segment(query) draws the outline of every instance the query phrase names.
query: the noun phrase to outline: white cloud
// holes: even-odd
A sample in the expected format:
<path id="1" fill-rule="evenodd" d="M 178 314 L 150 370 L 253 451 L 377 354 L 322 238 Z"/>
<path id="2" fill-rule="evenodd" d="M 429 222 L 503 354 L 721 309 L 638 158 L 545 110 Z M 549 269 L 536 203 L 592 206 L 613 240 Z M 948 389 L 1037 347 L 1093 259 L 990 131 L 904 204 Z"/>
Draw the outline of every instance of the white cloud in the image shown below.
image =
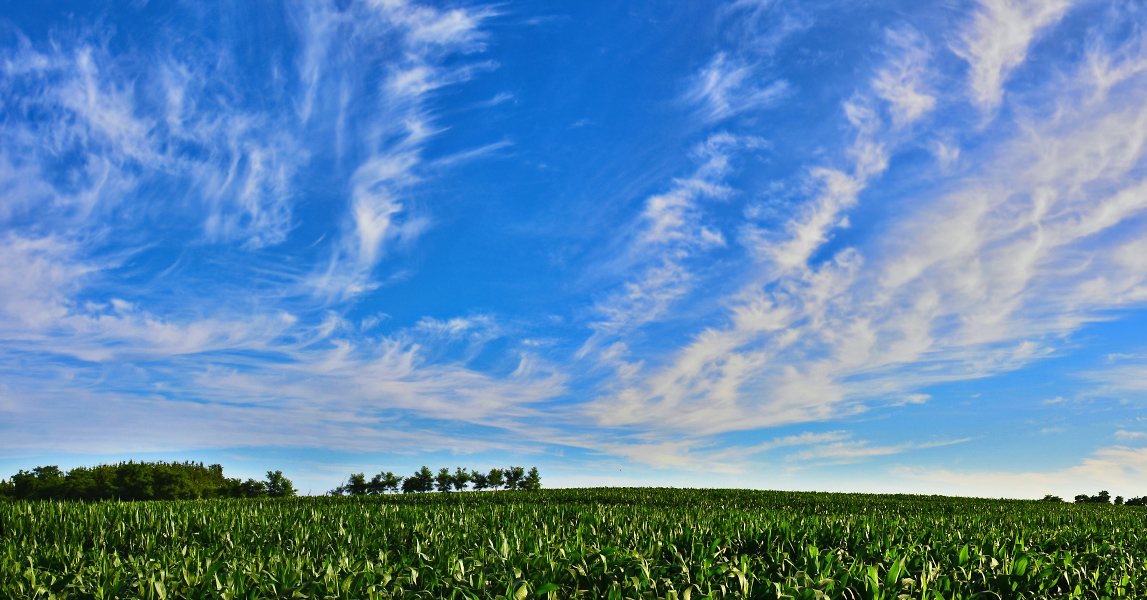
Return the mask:
<path id="1" fill-rule="evenodd" d="M 892 470 L 892 474 L 907 480 L 930 483 L 931 493 L 941 493 L 995 497 L 1001 496 L 1039 498 L 1050 493 L 1069 500 L 1079 493 L 1094 494 L 1103 489 L 1111 490 L 1112 495 L 1140 495 L 1147 486 L 1147 448 L 1133 448 L 1122 446 L 1113 446 L 1099 449 L 1075 466 L 1046 472 L 1030 471 L 996 471 L 956 470 L 914 467 L 899 467 Z"/>
<path id="2" fill-rule="evenodd" d="M 372 106 L 359 107 L 374 115 L 364 133 L 367 154 L 354 172 L 346 225 L 326 267 L 311 276 L 310 285 L 320 294 L 337 299 L 346 299 L 378 287 L 372 273 L 391 245 L 412 242 L 430 226 L 430 216 L 414 211 L 404 196 L 419 180 L 426 167 L 422 154 L 425 144 L 438 132 L 428 103 L 438 89 L 470 80 L 480 71 L 497 67 L 491 62 L 448 64 L 450 57 L 483 51 L 487 34 L 481 29 L 482 22 L 497 13 L 487 9 L 439 9 L 398 0 L 376 0 L 363 4 L 352 4 L 341 12 L 330 6 L 309 6 L 298 19 L 306 45 L 298 66 L 305 88 L 299 110 L 304 119 L 310 119 L 318 105 L 336 107 L 341 137 L 348 108 L 343 98 L 351 91 L 377 100 Z M 365 71 L 375 65 L 360 58 L 363 53 L 379 54 L 378 39 L 394 40 L 389 53 L 382 56 L 387 73 L 378 90 L 362 88 Z M 474 152 L 474 156 L 499 148 L 494 144 Z M 338 98 L 332 97 L 332 89 L 342 90 Z M 447 166 L 449 160 L 433 166 Z"/>
<path id="3" fill-rule="evenodd" d="M 860 194 L 886 170 L 891 153 L 911 142 L 906 132 L 881 120 L 878 100 L 860 93 L 845 104 L 845 113 L 855 133 L 846 168 L 821 167 L 811 171 L 814 194 L 778 227 L 743 226 L 741 241 L 755 261 L 753 282 L 718 302 L 727 309 L 724 322 L 698 331 L 689 343 L 658 362 L 626 363 L 626 377 L 612 380 L 588 411 L 603 426 L 694 436 L 837 418 L 878 405 L 901 404 L 927 385 L 998 374 L 1055 354 L 1060 338 L 1115 307 L 1140 306 L 1147 300 L 1147 250 L 1141 240 L 1146 207 L 1147 79 L 1129 67 L 1127 77 L 1106 102 L 1094 102 L 1095 79 L 1071 73 L 1056 85 L 1057 105 L 1024 119 L 1015 138 L 993 141 L 966 159 L 978 169 L 962 171 L 932 194 L 922 193 L 888 222 L 878 224 L 879 236 L 861 246 L 823 250 L 836 231 L 848 225 L 848 211 L 859 202 Z M 897 68 L 898 54 L 876 72 Z"/>
<path id="4" fill-rule="evenodd" d="M 729 57 L 723 53 L 718 53 L 707 66 L 698 73 L 686 97 L 689 102 L 700 105 L 703 118 L 708 121 L 719 121 L 750 110 L 759 110 L 774 105 L 788 93 L 790 84 L 784 80 L 775 80 L 763 86 L 755 85 L 757 67 Z"/>
<path id="5" fill-rule="evenodd" d="M 930 49 L 925 39 L 916 31 L 906 27 L 886 30 L 887 51 L 890 56 L 889 64 L 878 71 L 872 83 L 876 95 L 889 103 L 893 121 L 898 127 L 915 122 L 935 107 L 936 99 L 930 92 L 927 82 Z"/>
<path id="6" fill-rule="evenodd" d="M 20 85 L 0 91 L 0 104 L 19 104 L 48 118 L 7 120 L 0 128 L 7 141 L 0 150 L 0 163 L 10 167 L 0 172 L 0 187 L 23 193 L 17 202 L 6 202 L 9 211 L 49 210 L 52 217 L 66 220 L 69 227 L 91 227 L 89 220 L 122 211 L 122 199 L 147 184 L 188 190 L 182 195 L 199 209 L 205 238 L 213 241 L 238 242 L 251 249 L 281 243 L 293 226 L 289 181 L 307 154 L 270 117 L 234 109 L 227 101 L 195 103 L 191 98 L 223 94 L 212 87 L 212 76 L 188 62 L 139 56 L 146 67 L 145 77 L 137 74 L 134 58 L 116 55 L 81 38 L 40 53 L 25 42 L 2 60 L 5 74 Z M 164 91 L 159 98 L 151 98 L 151 85 Z"/>
<path id="7" fill-rule="evenodd" d="M 603 346 L 611 337 L 662 318 L 674 303 L 690 291 L 694 280 L 688 261 L 710 249 L 726 246 L 724 233 L 703 222 L 702 201 L 726 198 L 731 193 L 722 181 L 732 170 L 729 153 L 737 148 L 761 148 L 767 146 L 766 141 L 755 138 L 740 138 L 723 133 L 713 135 L 694 149 L 694 155 L 699 164 L 690 177 L 675 180 L 667 192 L 649 197 L 633 229 L 634 233 L 620 260 L 634 274 L 622 285 L 622 289 L 611 294 L 594 307 L 604 318 L 590 325 L 596 331 L 579 352 L 579 358 Z"/>
<path id="8" fill-rule="evenodd" d="M 1004 83 L 1010 74 L 1026 60 L 1029 48 L 1040 32 L 1058 23 L 1072 5 L 1071 0 L 982 0 L 972 20 L 952 49 L 970 64 L 970 82 L 974 101 L 985 109 L 993 109 L 1002 101 Z"/>

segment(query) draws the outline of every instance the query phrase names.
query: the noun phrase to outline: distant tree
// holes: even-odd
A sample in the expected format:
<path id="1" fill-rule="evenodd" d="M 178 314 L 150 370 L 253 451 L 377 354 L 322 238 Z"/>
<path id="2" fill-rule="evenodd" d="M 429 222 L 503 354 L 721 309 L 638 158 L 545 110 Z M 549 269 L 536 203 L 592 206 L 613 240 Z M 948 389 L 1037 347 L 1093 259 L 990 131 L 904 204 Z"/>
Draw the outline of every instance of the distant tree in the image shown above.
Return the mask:
<path id="1" fill-rule="evenodd" d="M 1047 494 L 1040 500 L 1047 502 L 1063 502 L 1062 498 L 1058 496 L 1050 495 L 1052 494 Z"/>
<path id="2" fill-rule="evenodd" d="M 487 476 L 489 488 L 496 489 L 502 487 L 504 484 L 504 472 L 502 469 L 494 468 L 489 471 Z"/>
<path id="3" fill-rule="evenodd" d="M 118 498 L 124 500 L 149 500 L 154 498 L 154 489 L 153 485 L 154 471 L 150 466 L 144 463 L 136 463 L 131 460 L 126 463 L 120 463 L 115 473 L 114 485 Z"/>
<path id="4" fill-rule="evenodd" d="M 456 491 L 462 491 L 466 489 L 467 485 L 472 480 L 472 475 L 465 469 L 461 467 L 457 467 L 452 477 L 452 484 Z"/>
<path id="5" fill-rule="evenodd" d="M 1114 501 L 1114 505 L 1118 506 L 1122 506 L 1124 503 L 1124 498 L 1121 496 L 1116 496 Z"/>
<path id="6" fill-rule="evenodd" d="M 1111 500 L 1109 492 L 1105 490 L 1094 496 L 1089 496 L 1085 494 L 1080 494 L 1074 497 L 1075 503 L 1094 503 L 1109 504 Z"/>
<path id="7" fill-rule="evenodd" d="M 1126 500 L 1125 506 L 1147 506 L 1147 496 L 1140 497 L 1133 497 Z"/>
<path id="8" fill-rule="evenodd" d="M 473 489 L 477 491 L 480 491 L 490 487 L 488 476 L 484 473 L 478 472 L 472 472 Z"/>
<path id="9" fill-rule="evenodd" d="M 518 483 L 524 478 L 525 472 L 522 467 L 512 466 L 504 471 L 505 483 L 505 488 L 510 490 L 518 488 Z"/>
<path id="10" fill-rule="evenodd" d="M 369 487 L 364 474 L 362 472 L 357 474 L 351 474 L 348 479 L 346 486 L 348 494 L 353 496 L 364 495 L 368 492 Z"/>
<path id="11" fill-rule="evenodd" d="M 267 486 L 264 482 L 249 478 L 239 486 L 239 497 L 246 498 L 257 498 L 266 496 L 268 492 Z"/>
<path id="12" fill-rule="evenodd" d="M 368 494 L 384 494 L 388 491 L 397 491 L 400 483 L 403 478 L 394 474 L 393 472 L 388 471 L 379 473 L 372 478 L 368 485 Z"/>
<path id="13" fill-rule="evenodd" d="M 186 470 L 182 469 L 175 465 L 161 463 L 154 466 L 152 470 L 152 498 L 159 500 L 180 500 L 198 497 L 190 477 Z"/>
<path id="14" fill-rule="evenodd" d="M 267 480 L 266 487 L 268 496 L 277 498 L 286 497 L 292 497 L 296 496 L 296 490 L 293 486 L 292 482 L 284 476 L 280 469 L 275 471 L 267 471 Z"/>
<path id="15" fill-rule="evenodd" d="M 453 477 L 448 468 L 442 467 L 435 478 L 436 487 L 438 492 L 449 492 L 453 486 Z"/>
<path id="16" fill-rule="evenodd" d="M 428 492 L 432 490 L 434 485 L 434 475 L 427 466 L 423 465 L 421 469 L 404 481 L 402 487 L 404 493 L 415 493 Z"/>
<path id="17" fill-rule="evenodd" d="M 16 492 L 15 485 L 10 480 L 4 479 L 0 479 L 0 500 L 11 500 L 16 498 Z"/>
<path id="18" fill-rule="evenodd" d="M 56 466 L 38 467 L 30 471 L 21 471 L 2 489 L 10 489 L 10 496 L 18 499 L 87 500 L 168 500 L 202 498 L 242 498 L 262 495 L 258 486 L 224 477 L 222 465 L 216 464 L 206 466 L 201 462 L 156 462 L 152 463 L 128 461 L 115 464 L 105 464 L 92 467 L 76 467 L 64 474 Z"/>
<path id="19" fill-rule="evenodd" d="M 517 483 L 517 488 L 521 490 L 536 490 L 541 489 L 541 479 L 537 467 L 531 467 L 528 473 Z"/>

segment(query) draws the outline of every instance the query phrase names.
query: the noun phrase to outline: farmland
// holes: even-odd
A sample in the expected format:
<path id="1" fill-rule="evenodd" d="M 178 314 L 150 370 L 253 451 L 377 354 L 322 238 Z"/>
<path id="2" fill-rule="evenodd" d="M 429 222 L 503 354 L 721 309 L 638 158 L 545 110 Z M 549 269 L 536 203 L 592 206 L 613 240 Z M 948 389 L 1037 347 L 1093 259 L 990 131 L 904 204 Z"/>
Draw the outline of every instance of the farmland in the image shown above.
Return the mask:
<path id="1" fill-rule="evenodd" d="M 1146 538 L 1147 508 L 959 498 L 715 490 L 629 489 L 583 489 L 347 497 L 134 502 L 0 502 L 0 598 L 487 598 L 974 598 L 1147 598 Z"/>

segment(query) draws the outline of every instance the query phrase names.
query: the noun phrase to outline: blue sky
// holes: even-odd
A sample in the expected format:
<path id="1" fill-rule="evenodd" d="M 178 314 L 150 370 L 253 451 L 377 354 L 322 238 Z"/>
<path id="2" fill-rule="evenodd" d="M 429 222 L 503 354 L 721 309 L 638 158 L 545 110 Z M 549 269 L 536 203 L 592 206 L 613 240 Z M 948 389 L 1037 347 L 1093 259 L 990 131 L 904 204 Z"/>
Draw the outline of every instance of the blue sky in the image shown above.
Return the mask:
<path id="1" fill-rule="evenodd" d="M 976 2 L 557 2 L 447 3 L 343 0 L 250 5 L 161 2 L 12 4 L 0 16 L 0 471 L 57 463 L 64 468 L 130 458 L 221 462 L 235 476 L 282 468 L 303 491 L 323 492 L 352 472 L 454 466 L 538 465 L 548 486 L 623 484 L 936 493 L 1020 497 L 1082 493 L 1147 495 L 1147 5 L 1133 1 L 983 0 Z"/>

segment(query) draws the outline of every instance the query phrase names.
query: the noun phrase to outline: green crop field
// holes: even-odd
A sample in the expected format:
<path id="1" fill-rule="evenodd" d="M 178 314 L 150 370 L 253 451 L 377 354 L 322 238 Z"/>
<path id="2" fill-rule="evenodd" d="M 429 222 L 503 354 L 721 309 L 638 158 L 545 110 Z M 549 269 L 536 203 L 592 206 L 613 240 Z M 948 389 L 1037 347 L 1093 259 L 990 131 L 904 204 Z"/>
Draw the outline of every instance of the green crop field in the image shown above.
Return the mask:
<path id="1" fill-rule="evenodd" d="M 515 598 L 1147 598 L 1146 508 L 940 497 L 670 489 L 589 489 L 252 500 L 205 500 L 122 503 L 0 502 L 0 598 Z"/>

